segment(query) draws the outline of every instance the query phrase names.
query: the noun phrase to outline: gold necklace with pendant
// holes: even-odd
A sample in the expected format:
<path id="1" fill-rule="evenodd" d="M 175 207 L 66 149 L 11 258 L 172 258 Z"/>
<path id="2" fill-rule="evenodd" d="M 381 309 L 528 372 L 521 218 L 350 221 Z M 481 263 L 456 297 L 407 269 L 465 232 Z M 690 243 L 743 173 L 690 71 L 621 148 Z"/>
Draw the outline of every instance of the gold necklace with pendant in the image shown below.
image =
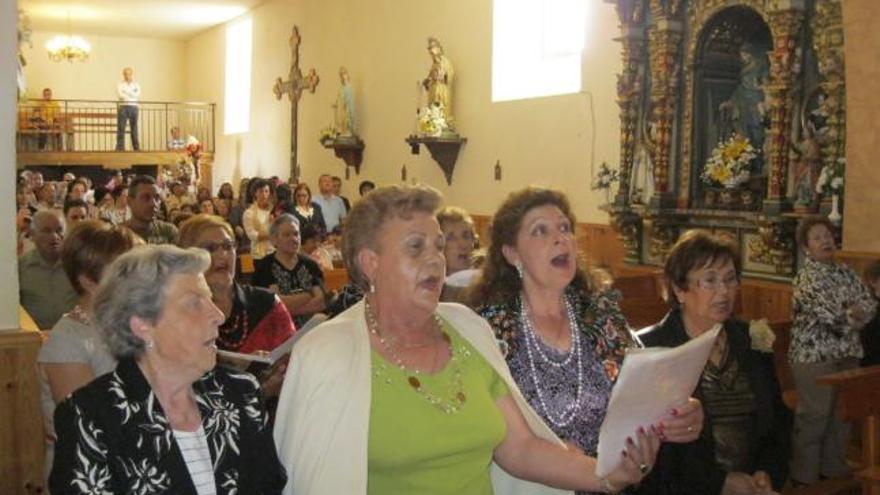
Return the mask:
<path id="1" fill-rule="evenodd" d="M 402 358 L 389 341 L 380 334 L 378 322 L 370 302 L 365 298 L 365 315 L 369 332 L 375 336 L 386 353 L 403 373 L 406 377 L 406 381 L 412 389 L 437 408 L 447 414 L 453 414 L 459 412 L 466 400 L 463 384 L 460 360 L 469 357 L 470 351 L 462 345 L 454 346 L 449 335 L 442 330 L 442 325 L 439 316 L 435 313 L 433 317 L 435 327 L 449 347 L 451 356 L 449 363 L 452 367 L 453 377 L 448 398 L 425 389 L 419 377 L 421 372 L 417 369 L 411 371 L 404 366 Z M 385 383 L 392 384 L 390 379 L 386 374 Z M 386 369 L 383 362 L 380 366 L 380 371 Z"/>

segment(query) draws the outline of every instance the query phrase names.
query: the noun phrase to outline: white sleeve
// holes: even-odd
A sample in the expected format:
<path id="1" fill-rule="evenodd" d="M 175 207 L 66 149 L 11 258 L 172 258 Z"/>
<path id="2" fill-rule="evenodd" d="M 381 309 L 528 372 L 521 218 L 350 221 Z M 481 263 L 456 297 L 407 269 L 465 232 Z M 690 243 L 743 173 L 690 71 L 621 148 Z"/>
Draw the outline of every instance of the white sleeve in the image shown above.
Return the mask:
<path id="1" fill-rule="evenodd" d="M 249 207 L 244 213 L 242 219 L 242 226 L 248 238 L 254 243 L 258 241 L 259 233 L 255 211 Z"/>

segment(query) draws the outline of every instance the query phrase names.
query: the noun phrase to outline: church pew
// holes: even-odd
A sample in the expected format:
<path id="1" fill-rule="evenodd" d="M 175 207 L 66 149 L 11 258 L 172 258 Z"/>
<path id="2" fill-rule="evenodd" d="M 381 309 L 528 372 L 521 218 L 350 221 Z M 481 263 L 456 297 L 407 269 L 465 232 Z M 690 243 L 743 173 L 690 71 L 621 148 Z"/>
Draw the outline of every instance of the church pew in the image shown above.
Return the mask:
<path id="1" fill-rule="evenodd" d="M 880 495 L 880 365 L 864 368 L 859 368 L 836 373 L 819 378 L 818 382 L 835 388 L 838 393 L 837 400 L 839 413 L 845 421 L 861 421 L 862 439 L 862 470 L 855 474 L 862 481 L 863 495 Z"/>

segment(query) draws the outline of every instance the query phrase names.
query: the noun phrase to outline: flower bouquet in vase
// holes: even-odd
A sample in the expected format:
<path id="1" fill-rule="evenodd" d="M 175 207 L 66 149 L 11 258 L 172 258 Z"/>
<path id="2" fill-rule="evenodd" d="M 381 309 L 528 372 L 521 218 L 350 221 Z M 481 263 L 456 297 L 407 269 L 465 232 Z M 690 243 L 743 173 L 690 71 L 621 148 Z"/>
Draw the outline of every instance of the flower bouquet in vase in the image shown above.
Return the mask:
<path id="1" fill-rule="evenodd" d="M 433 137 L 437 138 L 446 136 L 453 137 L 456 135 L 451 122 L 447 119 L 445 110 L 442 104 L 433 103 L 426 106 L 419 111 L 418 124 L 418 129 L 421 136 L 426 137 Z"/>
<path id="2" fill-rule="evenodd" d="M 757 156 L 757 152 L 751 144 L 748 139 L 738 134 L 734 133 L 728 140 L 719 142 L 712 152 L 704 167 L 700 179 L 711 188 L 722 188 L 718 197 L 720 205 L 725 208 L 735 208 L 741 197 L 739 189 L 750 180 L 750 164 Z"/>
<path id="3" fill-rule="evenodd" d="M 831 206 L 828 215 L 828 219 L 833 223 L 837 224 L 843 219 L 840 210 L 840 200 L 843 194 L 846 159 L 841 157 L 831 164 L 825 165 L 822 169 L 816 183 L 816 192 L 823 196 L 823 204 L 827 198 L 831 198 Z"/>

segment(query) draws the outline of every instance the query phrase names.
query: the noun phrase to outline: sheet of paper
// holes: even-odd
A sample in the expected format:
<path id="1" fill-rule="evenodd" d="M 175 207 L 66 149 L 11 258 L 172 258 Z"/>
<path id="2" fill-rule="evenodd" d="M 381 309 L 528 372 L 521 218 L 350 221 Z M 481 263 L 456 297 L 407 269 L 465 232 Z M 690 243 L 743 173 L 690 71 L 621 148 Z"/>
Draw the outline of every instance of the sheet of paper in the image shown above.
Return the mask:
<path id="1" fill-rule="evenodd" d="M 702 335 L 676 348 L 659 348 L 635 349 L 627 352 L 617 381 L 613 389 L 599 437 L 597 475 L 605 476 L 614 471 L 622 461 L 621 452 L 625 450 L 627 437 L 634 437 L 640 426 L 648 427 L 667 415 L 672 408 L 683 403 L 692 396 L 721 327 L 717 325 Z"/>

